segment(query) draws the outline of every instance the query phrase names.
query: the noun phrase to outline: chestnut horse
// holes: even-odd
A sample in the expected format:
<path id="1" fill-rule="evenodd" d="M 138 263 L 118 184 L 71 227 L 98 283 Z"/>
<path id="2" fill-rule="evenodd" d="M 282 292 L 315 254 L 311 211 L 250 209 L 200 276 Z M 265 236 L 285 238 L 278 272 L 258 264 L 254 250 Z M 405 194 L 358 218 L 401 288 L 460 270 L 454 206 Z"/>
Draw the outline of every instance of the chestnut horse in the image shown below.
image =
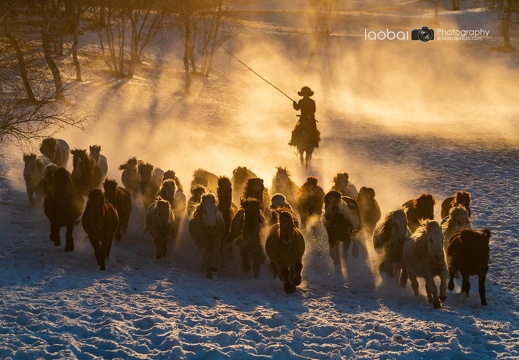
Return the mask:
<path id="1" fill-rule="evenodd" d="M 91 189 L 88 195 L 88 200 L 83 214 L 81 220 L 83 229 L 87 234 L 91 244 L 94 250 L 97 263 L 100 267 L 100 270 L 106 270 L 105 264 L 105 260 L 109 258 L 113 238 L 119 226 L 119 217 L 116 208 L 106 200 L 105 196 L 101 189 Z"/>
<path id="2" fill-rule="evenodd" d="M 275 211 L 278 211 L 278 223 L 271 227 L 265 243 L 265 248 L 267 255 L 271 261 L 269 268 L 269 272 L 274 278 L 277 277 L 284 282 L 284 288 L 286 293 L 294 293 L 297 286 L 302 282 L 302 269 L 303 267 L 302 260 L 305 250 L 305 241 L 302 233 L 295 225 L 295 219 L 291 211 L 281 208 Z"/>
<path id="3" fill-rule="evenodd" d="M 100 188 L 102 175 L 101 170 L 97 166 L 94 158 L 86 153 L 86 150 L 76 149 L 71 151 L 73 158 L 73 164 L 72 179 L 74 183 L 83 195 L 87 195 L 91 189 Z"/>
<path id="4" fill-rule="evenodd" d="M 66 226 L 66 242 L 65 251 L 69 252 L 74 250 L 73 233 L 73 229 L 76 222 L 80 217 L 83 211 L 84 201 L 81 193 L 72 182 L 71 174 L 64 167 L 59 167 L 54 173 L 55 187 L 54 191 L 47 196 L 44 200 L 44 212 L 50 222 L 50 240 L 54 242 L 55 246 L 61 245 L 60 238 L 60 227 Z"/>

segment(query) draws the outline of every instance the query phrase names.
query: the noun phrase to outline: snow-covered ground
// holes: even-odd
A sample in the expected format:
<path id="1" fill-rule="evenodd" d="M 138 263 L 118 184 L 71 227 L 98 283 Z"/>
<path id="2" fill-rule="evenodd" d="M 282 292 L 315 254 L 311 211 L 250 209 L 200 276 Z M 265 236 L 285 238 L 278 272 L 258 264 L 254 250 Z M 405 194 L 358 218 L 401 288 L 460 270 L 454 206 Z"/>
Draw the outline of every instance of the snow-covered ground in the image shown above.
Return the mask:
<path id="1" fill-rule="evenodd" d="M 145 63 L 132 81 L 106 77 L 93 36 L 84 35 L 82 48 L 84 81 L 73 90 L 82 103 L 91 105 L 99 116 L 84 132 L 70 128 L 59 134 L 75 149 L 99 143 L 109 162 L 109 176 L 120 181 L 118 166 L 132 156 L 175 171 L 185 186 L 197 167 L 230 177 L 235 166 L 248 166 L 270 186 L 276 166 L 286 166 L 300 185 L 307 175 L 315 175 L 326 192 L 331 186 L 334 173 L 348 171 L 355 185 L 373 187 L 384 214 L 423 192 L 435 194 L 439 202 L 462 188 L 472 193 L 473 227 L 491 229 L 491 263 L 487 281 L 488 306 L 481 306 L 474 277 L 470 297 L 460 295 L 460 279 L 440 310 L 433 310 L 423 292 L 416 298 L 411 291 L 383 281 L 373 272 L 370 250 L 335 269 L 329 256 L 324 229 L 308 234 L 302 284 L 294 295 L 285 295 L 281 282 L 269 278 L 265 264 L 257 281 L 242 271 L 236 258 L 212 280 L 206 279 L 200 256 L 185 230 L 177 244 L 170 244 L 167 259 L 155 260 L 152 237 L 144 232 L 144 212 L 140 202 L 135 203 L 128 232 L 120 246 L 114 246 L 105 272 L 99 271 L 89 242 L 80 226 L 74 230 L 76 249 L 70 254 L 48 241 L 49 225 L 41 206 L 28 206 L 22 176 L 22 151 L 8 148 L 0 162 L 0 267 L 0 358 L 25 359 L 158 358 L 189 359 L 294 358 L 317 359 L 381 358 L 510 359 L 519 357 L 519 251 L 517 246 L 519 207 L 519 122 L 516 95 L 519 82 L 518 55 L 491 50 L 499 41 L 489 15 L 479 9 L 483 3 L 465 1 L 458 16 L 442 9 L 441 26 L 483 26 L 493 31 L 494 36 L 479 43 L 364 41 L 364 29 L 384 30 L 390 26 L 413 29 L 431 23 L 435 12 L 420 1 L 379 2 L 375 12 L 369 12 L 368 2 L 342 9 L 337 33 L 316 48 L 314 58 L 308 57 L 313 48 L 303 15 L 304 1 L 258 1 L 255 10 L 262 10 L 255 21 L 247 11 L 243 28 L 226 45 L 237 57 L 296 100 L 300 86 L 309 85 L 314 90 L 322 141 L 309 170 L 300 168 L 297 157 L 287 145 L 296 116 L 288 99 L 223 52 L 219 52 L 210 78 L 195 78 L 190 96 L 185 96 L 177 39 L 165 38 L 145 55 Z"/>

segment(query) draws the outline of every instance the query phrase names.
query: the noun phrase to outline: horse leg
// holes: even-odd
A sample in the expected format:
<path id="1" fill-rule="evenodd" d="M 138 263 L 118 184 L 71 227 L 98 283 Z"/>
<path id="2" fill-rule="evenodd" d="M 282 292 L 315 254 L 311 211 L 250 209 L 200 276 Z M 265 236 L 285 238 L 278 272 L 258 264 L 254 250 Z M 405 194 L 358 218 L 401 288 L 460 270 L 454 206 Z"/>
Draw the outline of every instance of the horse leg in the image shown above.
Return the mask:
<path id="1" fill-rule="evenodd" d="M 469 294 L 470 288 L 469 275 L 465 273 L 462 273 L 462 286 L 461 291 L 462 293 L 466 293 L 467 297 Z"/>
<path id="2" fill-rule="evenodd" d="M 249 272 L 251 268 L 251 265 L 249 259 L 248 253 L 242 250 L 241 249 L 242 264 L 242 268 L 245 273 Z"/>
<path id="3" fill-rule="evenodd" d="M 439 298 L 442 303 L 446 300 L 447 296 L 447 284 L 448 272 L 446 268 L 445 268 L 441 271 L 440 276 L 441 281 L 440 286 L 440 291 Z"/>
<path id="4" fill-rule="evenodd" d="M 411 282 L 411 286 L 413 290 L 415 296 L 417 296 L 419 295 L 418 288 L 418 283 L 415 275 L 413 274 L 409 274 L 409 278 Z"/>
<path id="5" fill-rule="evenodd" d="M 399 283 L 400 287 L 402 288 L 406 288 L 407 284 L 408 275 L 406 270 L 405 267 L 402 267 L 401 272 Z"/>
<path id="6" fill-rule="evenodd" d="M 281 272 L 284 278 L 284 289 L 287 294 L 290 294 L 295 292 L 296 291 L 296 287 L 289 279 L 289 270 L 287 266 L 283 266 Z"/>
<path id="7" fill-rule="evenodd" d="M 345 263 L 346 263 L 348 256 L 348 252 L 351 240 L 347 240 L 342 242 L 343 248 L 342 257 Z"/>
<path id="8" fill-rule="evenodd" d="M 301 284 L 302 278 L 302 274 L 303 264 L 300 262 L 299 262 L 295 264 L 295 270 L 294 285 L 297 286 Z"/>
<path id="9" fill-rule="evenodd" d="M 253 273 L 254 279 L 259 279 L 260 266 L 262 259 L 260 254 L 256 254 L 254 257 L 253 268 Z"/>
<path id="10" fill-rule="evenodd" d="M 483 272 L 478 275 L 478 289 L 481 302 L 482 305 L 487 305 L 486 295 L 485 282 L 486 278 L 486 274 L 487 273 Z"/>
<path id="11" fill-rule="evenodd" d="M 66 242 L 65 251 L 68 252 L 72 252 L 74 249 L 73 234 L 74 224 L 72 221 L 72 223 L 67 225 L 66 228 Z"/>
<path id="12" fill-rule="evenodd" d="M 56 222 L 51 222 L 50 231 L 50 240 L 53 241 L 55 246 L 59 246 L 61 244 L 60 239 L 60 226 L 55 223 Z"/>
<path id="13" fill-rule="evenodd" d="M 339 251 L 339 247 L 337 242 L 333 243 L 335 244 L 330 243 L 330 248 L 329 252 L 332 259 L 333 259 L 334 265 L 338 266 L 339 264 L 340 266 Z"/>
<path id="14" fill-rule="evenodd" d="M 428 301 L 433 303 L 433 308 L 437 309 L 441 307 L 441 303 L 438 297 L 437 287 L 436 287 L 433 276 L 429 274 L 427 274 L 425 278 L 426 284 L 426 289 L 428 300 Z"/>
<path id="15" fill-rule="evenodd" d="M 454 290 L 454 271 L 451 271 L 449 275 L 448 289 L 451 291 Z"/>

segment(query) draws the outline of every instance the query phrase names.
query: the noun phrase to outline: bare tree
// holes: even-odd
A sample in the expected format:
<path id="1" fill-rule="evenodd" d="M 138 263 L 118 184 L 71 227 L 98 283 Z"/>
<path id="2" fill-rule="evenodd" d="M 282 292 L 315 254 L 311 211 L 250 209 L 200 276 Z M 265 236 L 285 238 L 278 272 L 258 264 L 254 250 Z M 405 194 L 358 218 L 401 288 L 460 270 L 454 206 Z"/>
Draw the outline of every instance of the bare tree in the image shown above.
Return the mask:
<path id="1" fill-rule="evenodd" d="M 102 50 L 105 55 L 105 43 L 108 50 L 107 61 L 111 70 L 120 76 L 128 77 L 130 78 L 134 76 L 137 66 L 140 62 L 143 50 L 147 47 L 161 29 L 166 13 L 166 9 L 165 0 L 130 0 L 128 1 L 101 1 L 100 8 L 98 26 L 98 33 Z"/>
<path id="2" fill-rule="evenodd" d="M 487 0 L 487 2 L 491 8 L 494 8 L 499 14 L 499 25 L 500 25 L 504 43 L 504 49 L 508 51 L 515 50 L 511 43 L 511 29 L 517 25 L 519 21 L 519 0 Z"/>
<path id="3" fill-rule="evenodd" d="M 14 81 L 2 74 L 0 76 L 1 87 L 0 108 L 0 144 L 11 143 L 22 145 L 32 140 L 42 138 L 53 135 L 66 127 L 76 127 L 82 129 L 85 122 L 96 119 L 90 110 L 78 107 L 69 101 L 57 101 L 53 99 L 57 96 L 54 92 L 48 92 L 39 97 L 36 101 L 29 101 L 21 99 L 17 85 Z"/>
<path id="4" fill-rule="evenodd" d="M 191 78 L 191 74 L 199 74 L 204 76 L 208 76 L 212 69 L 214 56 L 218 43 L 224 39 L 224 29 L 228 30 L 229 34 L 233 23 L 229 14 L 229 10 L 233 7 L 245 1 L 227 0 L 177 0 L 171 8 L 171 11 L 177 15 L 177 23 L 179 32 L 184 46 L 183 53 L 183 59 L 185 74 L 185 92 L 190 93 Z M 195 54 L 199 54 L 198 58 Z"/>

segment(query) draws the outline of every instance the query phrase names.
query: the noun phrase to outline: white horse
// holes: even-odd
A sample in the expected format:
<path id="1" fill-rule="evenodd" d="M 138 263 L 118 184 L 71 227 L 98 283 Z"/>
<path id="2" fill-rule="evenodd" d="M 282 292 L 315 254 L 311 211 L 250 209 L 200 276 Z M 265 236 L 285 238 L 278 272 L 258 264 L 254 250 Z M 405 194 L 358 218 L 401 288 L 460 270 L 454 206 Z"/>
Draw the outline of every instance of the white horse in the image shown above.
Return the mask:
<path id="1" fill-rule="evenodd" d="M 121 180 L 126 190 L 131 193 L 133 198 L 136 198 L 139 192 L 140 178 L 140 174 L 138 170 L 138 164 L 142 161 L 138 161 L 136 157 L 131 157 L 126 163 L 119 165 L 119 170 L 123 170 L 121 176 Z"/>
<path id="2" fill-rule="evenodd" d="M 51 163 L 49 159 L 45 156 L 37 156 L 33 153 L 29 154 L 23 154 L 24 165 L 23 176 L 25 181 L 28 198 L 30 204 L 34 204 L 36 201 L 40 201 L 42 197 L 42 193 L 40 184 L 43 178 L 43 171 L 45 167 Z M 36 195 L 36 199 L 33 198 L 34 193 Z"/>
<path id="3" fill-rule="evenodd" d="M 217 208 L 216 197 L 213 193 L 207 193 L 201 196 L 201 201 L 189 221 L 189 232 L 190 236 L 201 251 L 204 265 L 206 269 L 206 274 L 208 278 L 212 278 L 212 273 L 217 271 L 219 263 L 223 266 L 224 259 L 223 238 L 226 232 L 226 227 L 224 218 L 222 212 Z"/>
<path id="4" fill-rule="evenodd" d="M 165 257 L 167 253 L 167 244 L 171 234 L 174 232 L 175 220 L 173 212 L 168 201 L 158 197 L 158 199 L 147 208 L 146 215 L 146 225 L 152 236 L 153 237 L 156 251 L 156 258 L 159 259 Z"/>
<path id="5" fill-rule="evenodd" d="M 459 205 L 454 207 L 449 210 L 449 215 L 443 219 L 441 224 L 444 237 L 444 248 L 446 252 L 447 246 L 451 238 L 455 233 L 467 228 L 470 229 L 471 227 L 471 223 L 467 209 L 463 205 Z"/>
<path id="6" fill-rule="evenodd" d="M 89 148 L 89 154 L 93 157 L 96 162 L 96 166 L 101 170 L 101 182 L 104 182 L 105 179 L 108 171 L 108 165 L 106 157 L 102 154 L 100 154 L 101 148 L 101 146 L 97 145 L 91 145 Z"/>
<path id="7" fill-rule="evenodd" d="M 70 148 L 66 141 L 50 137 L 44 139 L 41 144 L 40 149 L 41 154 L 45 155 L 51 162 L 59 166 L 66 167 L 68 162 L 69 156 Z"/>
<path id="8" fill-rule="evenodd" d="M 443 245 L 443 237 L 441 225 L 437 221 L 431 220 L 424 220 L 408 240 L 404 243 L 403 250 L 403 255 L 404 265 L 410 280 L 415 296 L 418 296 L 418 286 L 417 277 L 421 277 L 425 279 L 425 285 L 428 301 L 433 303 L 433 308 L 440 308 L 447 296 L 447 280 L 449 275 L 446 263 Z M 441 281 L 439 298 L 434 278 L 439 275 Z"/>
<path id="9" fill-rule="evenodd" d="M 378 268 L 380 274 L 384 273 L 390 278 L 398 278 L 400 275 L 400 286 L 405 287 L 407 282 L 407 275 L 403 265 L 402 251 L 404 242 L 412 235 L 407 225 L 407 218 L 404 211 L 401 208 L 387 213 L 384 220 L 375 229 L 373 233 L 373 246 L 378 256 L 377 260 Z"/>

